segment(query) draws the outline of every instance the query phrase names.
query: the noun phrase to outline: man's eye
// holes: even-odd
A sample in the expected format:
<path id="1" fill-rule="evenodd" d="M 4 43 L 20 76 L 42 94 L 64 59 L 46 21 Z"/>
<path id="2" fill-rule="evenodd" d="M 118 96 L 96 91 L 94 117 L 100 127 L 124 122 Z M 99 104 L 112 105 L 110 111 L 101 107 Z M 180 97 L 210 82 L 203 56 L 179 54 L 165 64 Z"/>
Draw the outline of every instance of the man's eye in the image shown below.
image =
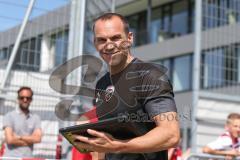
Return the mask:
<path id="1" fill-rule="evenodd" d="M 117 41 L 121 39 L 121 36 L 115 36 L 110 39 L 113 41 Z"/>
<path id="2" fill-rule="evenodd" d="M 105 43 L 107 41 L 104 39 L 97 39 L 97 43 Z"/>

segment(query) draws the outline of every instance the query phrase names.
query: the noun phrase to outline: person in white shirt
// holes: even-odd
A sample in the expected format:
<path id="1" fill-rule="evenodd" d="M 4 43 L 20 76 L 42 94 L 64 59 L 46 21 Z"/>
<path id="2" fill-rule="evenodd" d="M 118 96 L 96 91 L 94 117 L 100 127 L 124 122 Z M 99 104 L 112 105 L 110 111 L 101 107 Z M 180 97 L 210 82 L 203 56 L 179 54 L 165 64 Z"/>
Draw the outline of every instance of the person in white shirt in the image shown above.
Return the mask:
<path id="1" fill-rule="evenodd" d="M 240 114 L 236 113 L 232 113 L 228 115 L 225 127 L 226 131 L 226 132 L 219 136 L 215 141 L 211 142 L 202 148 L 203 153 L 207 153 L 209 154 L 227 156 L 229 160 L 230 159 L 240 156 Z"/>

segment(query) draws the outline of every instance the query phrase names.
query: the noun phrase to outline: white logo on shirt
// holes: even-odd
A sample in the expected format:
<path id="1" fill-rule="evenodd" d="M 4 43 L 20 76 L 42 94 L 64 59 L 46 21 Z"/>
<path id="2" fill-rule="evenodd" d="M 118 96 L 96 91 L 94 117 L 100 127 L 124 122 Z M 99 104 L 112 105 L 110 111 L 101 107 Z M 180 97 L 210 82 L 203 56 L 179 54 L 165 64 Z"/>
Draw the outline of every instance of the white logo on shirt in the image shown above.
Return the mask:
<path id="1" fill-rule="evenodd" d="M 108 86 L 106 89 L 105 100 L 106 101 L 108 102 L 111 98 L 115 90 L 115 87 L 111 85 L 112 86 Z"/>

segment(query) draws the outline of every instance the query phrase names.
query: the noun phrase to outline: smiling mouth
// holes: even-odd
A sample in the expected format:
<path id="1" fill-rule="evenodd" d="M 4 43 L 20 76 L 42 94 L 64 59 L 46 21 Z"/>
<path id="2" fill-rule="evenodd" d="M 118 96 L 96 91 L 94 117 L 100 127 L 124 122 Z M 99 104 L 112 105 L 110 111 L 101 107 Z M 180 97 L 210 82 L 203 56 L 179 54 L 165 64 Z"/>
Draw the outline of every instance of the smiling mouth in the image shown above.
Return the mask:
<path id="1" fill-rule="evenodd" d="M 113 55 L 119 52 L 120 51 L 116 51 L 116 52 L 111 53 L 113 52 L 109 53 L 111 52 L 107 53 L 109 52 L 103 52 L 103 54 L 108 55 Z"/>

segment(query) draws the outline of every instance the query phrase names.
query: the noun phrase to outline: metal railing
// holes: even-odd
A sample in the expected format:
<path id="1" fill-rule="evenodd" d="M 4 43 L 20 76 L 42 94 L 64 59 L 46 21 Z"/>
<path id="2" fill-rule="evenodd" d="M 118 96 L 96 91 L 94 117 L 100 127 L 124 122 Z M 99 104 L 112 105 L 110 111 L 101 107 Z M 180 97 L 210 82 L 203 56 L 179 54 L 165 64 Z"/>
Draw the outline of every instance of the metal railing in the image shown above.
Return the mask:
<path id="1" fill-rule="evenodd" d="M 14 157 L 0 157 L 0 160 L 58 160 L 56 159 L 49 159 L 35 158 L 28 158 Z"/>
<path id="2" fill-rule="evenodd" d="M 190 154 L 190 156 L 185 160 L 224 160 L 227 158 L 224 156 L 214 155 L 199 153 L 195 153 L 197 154 Z M 232 159 L 234 160 L 240 160 L 240 157 L 236 157 L 234 158 Z"/>

